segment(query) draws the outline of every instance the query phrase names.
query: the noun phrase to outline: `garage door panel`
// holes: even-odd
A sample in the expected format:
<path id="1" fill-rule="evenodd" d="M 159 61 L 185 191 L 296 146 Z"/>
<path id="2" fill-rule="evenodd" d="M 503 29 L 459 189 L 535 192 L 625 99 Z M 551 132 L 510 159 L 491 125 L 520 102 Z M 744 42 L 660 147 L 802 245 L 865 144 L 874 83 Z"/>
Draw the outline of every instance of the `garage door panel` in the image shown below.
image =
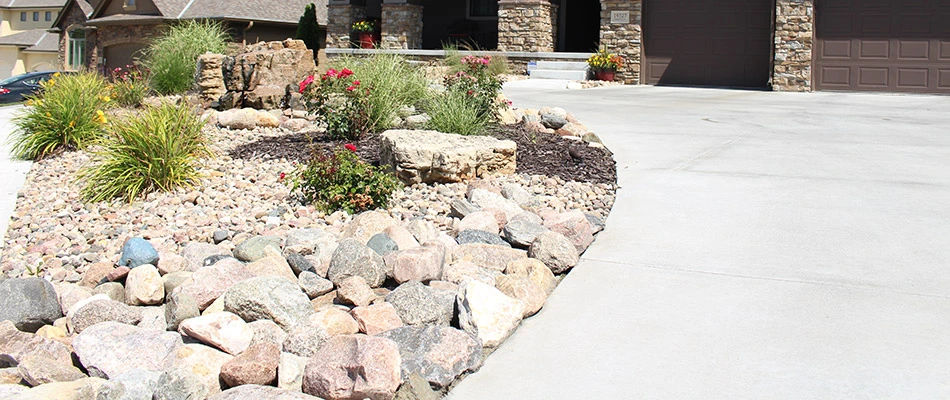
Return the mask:
<path id="1" fill-rule="evenodd" d="M 815 72 L 815 89 L 923 92 L 950 93 L 950 77 L 947 72 L 950 68 L 950 0 L 824 0 L 816 3 L 817 8 Z"/>

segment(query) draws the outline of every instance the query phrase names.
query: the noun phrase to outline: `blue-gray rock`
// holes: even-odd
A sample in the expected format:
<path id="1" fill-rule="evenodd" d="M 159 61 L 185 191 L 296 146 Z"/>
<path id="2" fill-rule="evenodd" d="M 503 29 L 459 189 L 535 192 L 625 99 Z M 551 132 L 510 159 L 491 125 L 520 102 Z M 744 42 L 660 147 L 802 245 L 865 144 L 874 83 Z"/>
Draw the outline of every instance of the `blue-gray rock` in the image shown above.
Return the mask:
<path id="1" fill-rule="evenodd" d="M 386 268 L 382 257 L 373 250 L 354 239 L 345 239 L 339 243 L 331 258 L 327 276 L 335 285 L 339 286 L 343 280 L 352 276 L 360 276 L 373 288 L 380 287 L 386 279 Z"/>
<path id="2" fill-rule="evenodd" d="M 134 369 L 118 375 L 105 382 L 100 386 L 95 400 L 151 400 L 162 372 Z"/>
<path id="3" fill-rule="evenodd" d="M 306 257 L 296 252 L 288 252 L 285 256 L 288 263 L 295 274 L 299 276 L 302 272 L 314 272 L 315 269 L 312 263 L 306 259 Z"/>
<path id="4" fill-rule="evenodd" d="M 111 377 L 120 375 L 132 369 L 142 369 L 150 371 L 164 371 L 173 365 L 176 351 L 183 345 L 182 338 L 179 333 L 152 330 L 110 321 L 91 326 L 75 337 L 72 343 L 73 348 L 81 363 L 91 376 L 107 379 Z"/>
<path id="5" fill-rule="evenodd" d="M 118 265 L 133 268 L 147 264 L 154 265 L 158 265 L 159 259 L 159 255 L 156 249 L 147 241 L 140 237 L 132 237 L 124 243 Z"/>
<path id="6" fill-rule="evenodd" d="M 459 233 L 455 240 L 460 244 L 480 243 L 510 247 L 512 246 L 499 236 L 490 232 L 473 229 L 466 229 Z"/>
<path id="7" fill-rule="evenodd" d="M 239 244 L 233 249 L 233 256 L 242 261 L 249 262 L 256 261 L 266 256 L 264 250 L 267 246 L 271 246 L 279 252 L 281 250 L 282 240 L 276 236 L 256 236 L 248 239 Z"/>
<path id="8" fill-rule="evenodd" d="M 417 281 L 410 281 L 402 284 L 386 296 L 386 301 L 392 304 L 401 320 L 407 325 L 415 325 L 430 324 L 447 326 L 451 323 L 454 312 L 454 295 L 443 296 L 441 292 Z"/>
<path id="9" fill-rule="evenodd" d="M 63 316 L 62 310 L 55 290 L 51 283 L 41 278 L 27 278 L 23 279 L 7 279 L 0 282 L 0 320 L 10 320 L 19 330 L 27 332 L 34 332 L 42 326 L 46 325 Z"/>
<path id="10" fill-rule="evenodd" d="M 283 277 L 269 276 L 262 276 L 249 279 L 239 282 L 228 288 L 224 295 L 224 309 L 239 316 L 247 322 L 266 319 L 274 321 L 284 329 L 289 330 L 298 324 L 305 323 L 314 310 L 307 295 L 302 292 L 298 285 Z"/>
<path id="11" fill-rule="evenodd" d="M 223 254 L 215 254 L 217 255 L 212 255 L 206 258 L 202 262 L 202 266 L 207 267 L 213 265 L 222 260 L 230 258 L 235 258 L 231 256 Z"/>
<path id="12" fill-rule="evenodd" d="M 414 373 L 420 375 L 436 388 L 443 388 L 448 386 L 458 377 L 465 372 L 478 370 L 482 362 L 482 347 L 479 341 L 464 331 L 449 327 L 431 326 L 404 326 L 375 335 L 393 340 L 398 346 L 402 362 L 401 366 L 403 379 L 407 379 Z"/>
<path id="13" fill-rule="evenodd" d="M 381 256 L 385 257 L 388 254 L 395 252 L 399 250 L 398 245 L 394 240 L 384 233 L 378 233 L 369 239 L 367 246 Z"/>
<path id="14" fill-rule="evenodd" d="M 549 231 L 549 229 L 545 227 L 540 223 L 535 222 L 525 218 L 514 218 L 506 224 L 502 232 L 502 236 L 513 246 L 527 249 L 539 234 Z"/>
<path id="15" fill-rule="evenodd" d="M 230 234 L 228 230 L 215 230 L 217 231 L 213 232 L 212 238 L 214 243 L 218 244 L 226 240 L 230 237 Z"/>

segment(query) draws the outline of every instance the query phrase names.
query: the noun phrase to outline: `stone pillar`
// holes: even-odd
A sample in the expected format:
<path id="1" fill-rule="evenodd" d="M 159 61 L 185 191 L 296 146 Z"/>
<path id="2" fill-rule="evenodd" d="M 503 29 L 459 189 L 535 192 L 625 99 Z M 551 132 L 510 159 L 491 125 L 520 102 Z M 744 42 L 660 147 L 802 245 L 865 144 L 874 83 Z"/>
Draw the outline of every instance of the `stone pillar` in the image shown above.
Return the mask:
<path id="1" fill-rule="evenodd" d="M 381 6 L 381 42 L 380 47 L 386 49 L 420 49 L 422 45 L 423 19 L 423 5 L 413 4 L 405 0 L 385 0 Z"/>
<path id="2" fill-rule="evenodd" d="M 600 44 L 601 48 L 606 47 L 607 51 L 621 55 L 626 63 L 617 72 L 616 79 L 626 84 L 639 84 L 641 67 L 642 11 L 642 0 L 601 0 L 601 17 Z M 625 11 L 628 17 L 626 21 L 622 18 Z"/>
<path id="3" fill-rule="evenodd" d="M 556 12 L 549 0 L 498 0 L 498 8 L 498 51 L 553 52 L 555 41 L 554 18 L 556 18 Z"/>
<path id="4" fill-rule="evenodd" d="M 780 91 L 810 91 L 812 83 L 812 68 L 814 25 L 814 0 L 776 0 L 775 45 L 775 57 L 772 84 L 773 90 Z"/>
<path id="5" fill-rule="evenodd" d="M 354 0 L 331 0 L 328 5 L 328 14 L 327 39 L 326 48 L 350 48 L 352 43 L 351 38 L 351 24 L 366 17 L 364 3 Z"/>

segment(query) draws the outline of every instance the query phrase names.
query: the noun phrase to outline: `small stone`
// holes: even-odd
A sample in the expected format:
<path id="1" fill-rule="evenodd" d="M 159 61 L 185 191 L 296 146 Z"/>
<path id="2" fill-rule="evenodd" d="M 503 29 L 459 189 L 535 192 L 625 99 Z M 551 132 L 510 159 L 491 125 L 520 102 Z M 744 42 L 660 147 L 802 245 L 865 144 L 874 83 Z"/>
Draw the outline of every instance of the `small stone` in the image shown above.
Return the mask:
<path id="1" fill-rule="evenodd" d="M 510 183 L 502 186 L 502 190 L 501 190 L 503 197 L 513 201 L 521 206 L 525 206 L 531 203 L 535 199 L 523 186 L 516 184 Z"/>
<path id="2" fill-rule="evenodd" d="M 312 318 L 307 321 L 296 326 L 290 331 L 282 344 L 282 351 L 287 352 L 303 357 L 311 357 L 329 340 L 331 336 L 326 330 L 323 325 L 323 321 L 316 318 Z"/>
<path id="3" fill-rule="evenodd" d="M 319 277 L 317 274 L 310 271 L 301 271 L 298 277 L 298 284 L 305 294 L 311 299 L 312 299 L 330 292 L 335 288 L 332 282 L 326 279 Z"/>
<path id="4" fill-rule="evenodd" d="M 583 142 L 592 143 L 603 144 L 602 140 L 599 137 L 599 136 L 592 132 L 586 132 L 582 137 Z"/>
<path id="5" fill-rule="evenodd" d="M 491 245 L 479 243 L 472 243 L 457 246 L 452 253 L 452 258 L 453 262 L 464 261 L 469 261 L 480 267 L 492 269 L 498 271 L 503 271 L 509 262 L 529 257 L 525 251 L 503 246 Z"/>
<path id="6" fill-rule="evenodd" d="M 191 271 L 197 271 L 204 266 L 203 263 L 208 257 L 216 255 L 223 255 L 230 256 L 232 252 L 229 252 L 220 247 L 208 243 L 192 242 L 188 242 L 182 248 L 180 254 L 186 261 L 186 270 Z"/>
<path id="7" fill-rule="evenodd" d="M 145 399 L 151 399 L 161 373 L 153 371 L 149 371 L 136 369 L 130 371 L 111 378 L 100 386 L 96 400 L 122 400 Z"/>
<path id="8" fill-rule="evenodd" d="M 500 230 L 498 223 L 493 212 L 489 211 L 477 211 L 469 214 L 460 221 L 456 227 L 456 230 L 460 232 L 466 230 L 477 230 L 489 232 L 494 234 L 498 234 Z"/>
<path id="9" fill-rule="evenodd" d="M 171 297 L 170 296 L 176 288 L 180 286 L 191 277 L 193 276 L 193 272 L 187 271 L 178 271 L 169 273 L 162 276 L 162 280 L 164 288 L 167 297 Z"/>
<path id="10" fill-rule="evenodd" d="M 254 334 L 253 330 L 238 316 L 229 312 L 220 312 L 187 319 L 181 322 L 178 329 L 180 333 L 195 339 L 233 355 L 241 354 L 250 344 Z"/>
<path id="11" fill-rule="evenodd" d="M 365 244 L 374 235 L 382 232 L 386 227 L 398 224 L 398 221 L 392 218 L 388 213 L 380 211 L 368 211 L 356 215 L 347 226 L 343 233 L 342 237 L 354 239 L 361 244 Z"/>
<path id="12" fill-rule="evenodd" d="M 479 211 L 480 209 L 476 206 L 470 202 L 464 199 L 454 199 L 450 204 L 450 216 L 459 218 L 463 218 L 472 213 Z"/>
<path id="13" fill-rule="evenodd" d="M 594 240 L 591 225 L 584 214 L 578 211 L 562 212 L 544 219 L 544 226 L 567 237 L 576 248 L 579 255 L 583 253 Z"/>
<path id="14" fill-rule="evenodd" d="M 19 374 L 24 380 L 32 386 L 37 386 L 53 382 L 66 382 L 73 381 L 88 377 L 78 369 L 69 364 L 62 363 L 47 357 L 35 356 L 28 356 L 20 359 L 17 366 Z"/>
<path id="15" fill-rule="evenodd" d="M 428 381 L 419 375 L 414 373 L 409 376 L 408 380 L 404 381 L 403 383 L 397 391 L 393 400 L 439 400 L 439 394 L 432 390 Z"/>
<path id="16" fill-rule="evenodd" d="M 304 393 L 330 400 L 337 399 L 392 399 L 402 380 L 400 368 L 401 360 L 398 347 L 392 340 L 372 336 L 346 335 L 333 338 L 308 361 L 305 369 L 302 387 Z M 361 373 L 354 374 L 354 370 Z"/>
<path id="17" fill-rule="evenodd" d="M 321 400 L 318 398 L 296 391 L 260 385 L 242 385 L 227 390 L 208 398 L 208 400 L 244 400 L 248 399 L 265 400 Z"/>
<path id="18" fill-rule="evenodd" d="M 345 308 L 337 307 L 331 307 L 316 312 L 310 319 L 316 324 L 323 327 L 331 336 L 350 334 L 355 334 L 359 332 L 359 326 L 357 322 L 349 313 Z"/>
<path id="19" fill-rule="evenodd" d="M 190 343 L 178 348 L 175 353 L 175 357 L 172 368 L 189 374 L 199 379 L 194 381 L 188 380 L 189 384 L 195 385 L 195 392 L 204 392 L 210 394 L 220 392 L 219 376 L 222 365 L 234 357 L 216 349 L 202 344 Z M 158 380 L 161 376 L 159 373 Z"/>
<path id="20" fill-rule="evenodd" d="M 213 232 L 212 240 L 213 239 L 213 244 L 218 244 L 226 240 L 230 237 L 230 232 L 227 230 L 217 230 Z"/>
<path id="21" fill-rule="evenodd" d="M 126 301 L 131 305 L 151 305 L 160 304 L 165 297 L 164 284 L 157 268 L 150 264 L 143 264 L 130 271 L 126 279 L 125 290 Z"/>
<path id="22" fill-rule="evenodd" d="M 280 355 L 280 360 L 278 368 L 278 388 L 296 391 L 302 391 L 302 383 L 304 370 L 307 364 L 308 358 L 298 356 L 292 353 L 282 352 Z"/>
<path id="23" fill-rule="evenodd" d="M 142 321 L 142 314 L 140 310 L 122 303 L 111 300 L 98 299 L 94 296 L 95 300 L 86 304 L 76 303 L 81 306 L 74 312 L 70 312 L 70 324 L 73 332 L 77 333 L 81 333 L 90 327 L 108 321 L 118 322 L 122 324 L 135 325 Z"/>
<path id="24" fill-rule="evenodd" d="M 544 263 L 555 274 L 563 273 L 571 269 L 578 263 L 579 259 L 576 247 L 568 238 L 559 233 L 550 231 L 538 235 L 535 240 L 528 249 L 528 255 Z"/>
<path id="25" fill-rule="evenodd" d="M 115 269 L 111 262 L 98 262 L 90 265 L 79 282 L 78 285 L 90 288 L 94 288 Z"/>
<path id="26" fill-rule="evenodd" d="M 354 239 L 343 239 L 333 254 L 328 272 L 328 278 L 335 284 L 339 286 L 343 280 L 352 276 L 360 276 L 372 287 L 380 287 L 386 279 L 386 268 L 382 258 L 376 252 Z"/>
<path id="27" fill-rule="evenodd" d="M 116 282 L 125 279 L 131 270 L 131 268 L 125 266 L 121 266 L 116 268 L 106 276 L 106 280 L 110 282 Z"/>
<path id="28" fill-rule="evenodd" d="M 497 278 L 495 287 L 507 296 L 520 300 L 525 304 L 524 312 L 522 317 L 527 318 L 537 313 L 543 306 L 547 298 L 547 294 L 544 289 L 533 281 L 528 276 L 516 275 L 510 276 L 506 275 L 502 275 Z"/>
<path id="29" fill-rule="evenodd" d="M 197 400 L 204 399 L 211 395 L 210 390 L 205 381 L 198 376 L 182 369 L 171 369 L 162 373 L 156 385 L 152 400 Z"/>
<path id="30" fill-rule="evenodd" d="M 160 264 L 156 266 L 163 277 L 168 274 L 187 270 L 188 265 L 187 260 L 183 257 L 174 253 L 160 253 Z"/>
<path id="31" fill-rule="evenodd" d="M 157 306 L 136 307 L 141 311 L 142 319 L 136 326 L 143 328 L 161 331 L 167 330 L 167 322 L 164 313 L 164 305 L 155 307 Z"/>
<path id="32" fill-rule="evenodd" d="M 246 265 L 247 270 L 256 276 L 273 276 L 285 278 L 292 282 L 297 283 L 297 277 L 283 256 L 277 255 L 272 255 L 261 258 Z"/>
<path id="33" fill-rule="evenodd" d="M 337 290 L 337 296 L 341 303 L 345 304 L 349 304 L 357 306 L 365 306 L 371 304 L 376 297 L 371 288 L 361 276 L 352 276 L 343 280 L 340 284 Z"/>
<path id="34" fill-rule="evenodd" d="M 115 282 L 106 282 L 96 287 L 93 292 L 94 295 L 103 294 L 112 300 L 122 303 L 126 303 L 125 288 L 121 283 Z"/>
<path id="35" fill-rule="evenodd" d="M 538 222 L 531 221 L 527 218 L 520 218 L 518 217 L 514 218 L 506 224 L 502 233 L 505 239 L 509 241 L 512 245 L 523 248 L 527 248 L 539 234 L 549 231 L 549 229 L 544 227 Z"/>
<path id="36" fill-rule="evenodd" d="M 469 200 L 474 204 L 484 210 L 491 209 L 496 209 L 503 212 L 508 220 L 525 211 L 515 202 L 505 198 L 501 195 L 488 190 L 479 188 L 470 191 Z"/>
<path id="37" fill-rule="evenodd" d="M 135 268 L 141 265 L 157 265 L 159 262 L 159 255 L 156 249 L 146 240 L 140 237 L 132 237 L 123 244 L 122 252 L 117 265 L 131 268 Z"/>
<path id="38" fill-rule="evenodd" d="M 407 228 L 400 225 L 392 225 L 383 229 L 383 233 L 397 244 L 397 250 L 407 250 L 420 246 L 419 242 Z"/>
<path id="39" fill-rule="evenodd" d="M 273 385 L 277 379 L 277 373 L 281 354 L 280 349 L 277 345 L 269 343 L 261 343 L 254 346 L 249 347 L 241 354 L 222 365 L 220 376 L 221 380 L 231 387 L 250 384 L 265 385 Z"/>
<path id="40" fill-rule="evenodd" d="M 462 284 L 457 295 L 457 304 L 459 312 L 459 323 L 462 329 L 479 339 L 483 346 L 490 348 L 496 347 L 503 341 L 517 328 L 521 321 L 525 306 L 524 302 L 510 297 L 495 288 L 474 280 L 470 280 Z"/>
<path id="41" fill-rule="evenodd" d="M 383 302 L 367 306 L 353 308 L 350 313 L 357 322 L 359 327 L 359 331 L 368 335 L 374 335 L 403 326 L 403 323 L 393 305 L 387 302 Z"/>
<path id="42" fill-rule="evenodd" d="M 476 280 L 494 287 L 496 278 L 501 275 L 501 272 L 491 269 L 480 267 L 470 261 L 461 260 L 453 263 L 446 267 L 443 273 L 443 280 L 456 284 L 460 284 L 468 280 Z"/>
<path id="43" fill-rule="evenodd" d="M 384 233 L 378 233 L 369 239 L 366 246 L 375 251 L 379 255 L 383 257 L 399 250 L 397 243 Z"/>
<path id="44" fill-rule="evenodd" d="M 496 234 L 490 232 L 479 230 L 467 229 L 460 232 L 456 238 L 456 240 L 459 244 L 480 243 L 507 247 L 511 247 L 511 245 Z"/>
<path id="45" fill-rule="evenodd" d="M 181 322 L 187 319 L 198 317 L 200 313 L 197 303 L 191 296 L 185 293 L 178 292 L 170 294 L 164 308 L 166 324 L 166 330 L 177 331 Z"/>
<path id="46" fill-rule="evenodd" d="M 204 310 L 227 291 L 230 287 L 239 282 L 252 278 L 253 274 L 241 263 L 234 259 L 232 263 L 226 260 L 215 265 L 197 270 L 191 277 L 174 290 L 190 295 L 197 302 L 199 309 Z"/>
<path id="47" fill-rule="evenodd" d="M 61 342 L 17 330 L 11 321 L 0 321 L 0 366 L 15 365 L 27 357 L 40 357 L 53 360 L 59 364 L 68 365 L 72 364 L 69 347 Z"/>
<path id="48" fill-rule="evenodd" d="M 300 254 L 295 252 L 290 252 L 285 255 L 287 261 L 293 272 L 299 276 L 304 272 L 310 272 L 316 274 L 314 271 L 315 270 L 314 266 L 307 258 Z"/>

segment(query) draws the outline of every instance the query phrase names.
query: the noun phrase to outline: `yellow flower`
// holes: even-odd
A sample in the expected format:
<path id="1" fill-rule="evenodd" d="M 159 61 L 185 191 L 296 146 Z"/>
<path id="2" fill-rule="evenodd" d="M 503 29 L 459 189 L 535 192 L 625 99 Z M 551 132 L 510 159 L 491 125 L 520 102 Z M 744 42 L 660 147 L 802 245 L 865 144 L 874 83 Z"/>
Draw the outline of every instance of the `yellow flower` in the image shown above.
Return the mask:
<path id="1" fill-rule="evenodd" d="M 101 110 L 97 110 L 97 119 L 100 123 L 105 124 L 107 121 L 106 117 L 105 117 L 103 112 Z"/>
<path id="2" fill-rule="evenodd" d="M 27 100 L 25 104 L 27 106 L 33 106 L 34 102 L 33 100 Z"/>
<path id="3" fill-rule="evenodd" d="M 75 121 L 70 121 L 69 126 L 70 127 L 74 127 L 75 125 Z"/>
<path id="4" fill-rule="evenodd" d="M 60 76 L 60 72 L 57 72 L 53 74 L 53 77 L 58 77 Z"/>
<path id="5" fill-rule="evenodd" d="M 48 111 L 46 114 L 46 117 L 51 117 L 51 115 Z"/>
<path id="6" fill-rule="evenodd" d="M 55 84 L 55 80 L 54 79 L 50 79 L 47 81 L 47 85 L 52 86 Z"/>
<path id="7" fill-rule="evenodd" d="M 111 101 L 111 98 L 108 96 L 103 96 L 105 97 L 100 97 L 100 98 L 102 101 L 107 103 Z M 100 112 L 101 114 L 101 111 Z"/>

